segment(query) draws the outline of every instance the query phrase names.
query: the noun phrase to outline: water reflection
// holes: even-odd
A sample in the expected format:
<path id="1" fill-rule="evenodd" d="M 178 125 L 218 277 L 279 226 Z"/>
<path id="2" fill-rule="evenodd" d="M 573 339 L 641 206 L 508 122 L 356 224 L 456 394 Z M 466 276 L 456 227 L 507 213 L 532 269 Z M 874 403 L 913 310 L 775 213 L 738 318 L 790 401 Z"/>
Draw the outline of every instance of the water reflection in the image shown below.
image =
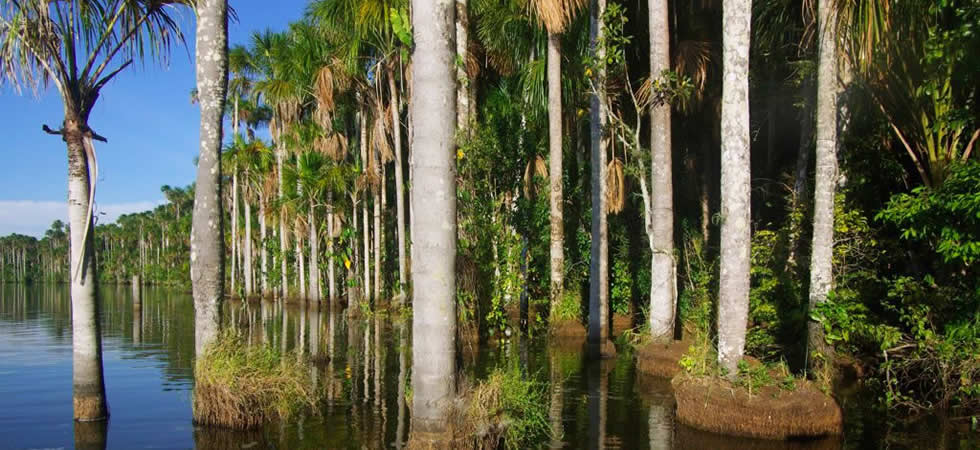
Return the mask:
<path id="1" fill-rule="evenodd" d="M 271 345 L 283 350 L 298 350 L 314 361 L 311 374 L 326 394 L 322 417 L 306 417 L 287 423 L 276 423 L 248 433 L 195 427 L 191 423 L 190 398 L 194 352 L 193 304 L 189 294 L 146 286 L 137 305 L 131 286 L 106 287 L 101 290 L 106 380 L 113 417 L 110 424 L 71 424 L 71 330 L 68 292 L 65 286 L 0 285 L 0 433 L 4 447 L 55 447 L 104 448 L 108 439 L 117 447 L 282 448 L 403 448 L 410 431 L 410 409 L 406 402 L 410 367 L 411 324 L 383 311 L 372 315 L 325 304 L 321 307 L 270 302 L 226 302 L 224 322 L 241 330 L 251 343 Z M 874 414 L 860 414 L 859 402 L 852 402 L 848 439 L 801 442 L 772 442 L 736 439 L 703 433 L 674 423 L 673 400 L 668 381 L 638 377 L 628 354 L 606 361 L 586 361 L 581 342 L 546 342 L 541 338 L 526 339 L 516 335 L 510 339 L 493 339 L 464 350 L 463 378 L 484 378 L 493 368 L 518 361 L 525 375 L 547 385 L 547 416 L 555 432 L 550 448 L 691 448 L 828 449 L 878 446 L 887 432 L 873 423 Z M 968 448 L 977 442 L 966 433 L 945 427 L 946 435 L 917 430 L 900 436 L 899 445 L 937 444 L 944 435 L 950 447 Z"/>
<path id="2" fill-rule="evenodd" d="M 73 425 L 74 447 L 79 450 L 102 450 L 106 449 L 109 420 L 98 420 L 100 421 L 83 422 L 73 421 Z"/>

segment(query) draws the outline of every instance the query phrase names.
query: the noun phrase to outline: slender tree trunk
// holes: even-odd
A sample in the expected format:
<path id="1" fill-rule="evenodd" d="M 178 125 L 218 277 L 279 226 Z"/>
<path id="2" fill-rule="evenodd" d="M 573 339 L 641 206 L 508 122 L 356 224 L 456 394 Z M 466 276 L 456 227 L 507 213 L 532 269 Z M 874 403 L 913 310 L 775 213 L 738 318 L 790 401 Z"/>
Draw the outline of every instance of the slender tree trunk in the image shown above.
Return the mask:
<path id="1" fill-rule="evenodd" d="M 231 189 L 232 193 L 231 208 L 231 291 L 233 295 L 236 292 L 235 287 L 235 283 L 238 278 L 238 254 L 239 250 L 238 245 L 238 171 L 236 170 L 231 176 Z"/>
<path id="2" fill-rule="evenodd" d="M 382 237 L 381 232 L 381 201 L 380 186 L 373 188 L 374 194 L 373 216 L 374 226 L 373 250 L 374 254 L 374 297 L 376 304 L 381 302 L 381 241 Z M 382 171 L 381 183 L 384 183 L 383 173 Z"/>
<path id="3" fill-rule="evenodd" d="M 455 0 L 455 7 L 456 15 L 455 26 L 456 40 L 455 44 L 457 61 L 456 68 L 456 76 L 457 80 L 456 89 L 456 123 L 457 129 L 462 136 L 469 137 L 470 133 L 469 113 L 470 105 L 467 89 L 469 81 L 466 69 L 468 38 L 468 15 L 467 0 Z"/>
<path id="4" fill-rule="evenodd" d="M 91 138 L 82 134 L 88 126 L 66 110 L 65 131 L 65 140 L 67 144 L 68 168 L 68 211 L 70 227 L 71 262 L 69 276 L 71 280 L 71 302 L 73 363 L 72 370 L 73 418 L 78 421 L 107 420 L 109 412 L 106 400 L 102 358 L 101 327 L 99 314 L 100 304 L 98 297 L 94 242 L 94 228 L 90 210 L 90 175 L 95 160 L 91 157 Z M 22 282 L 26 280 L 23 252 L 21 248 L 20 268 Z"/>
<path id="5" fill-rule="evenodd" d="M 310 301 L 316 302 L 320 302 L 319 277 L 318 240 L 318 235 L 317 231 L 316 218 L 312 203 L 308 214 L 309 228 L 310 256 L 309 259 L 309 287 L 308 291 Z"/>
<path id="6" fill-rule="evenodd" d="M 655 338 L 673 338 L 676 296 L 676 280 L 674 252 L 672 156 L 671 127 L 671 106 L 666 104 L 651 106 L 651 196 L 652 216 L 649 223 L 652 253 L 649 318 L 651 333 Z M 670 45 L 668 0 L 649 0 L 649 14 L 650 74 L 651 78 L 659 77 L 662 72 L 670 69 Z"/>
<path id="7" fill-rule="evenodd" d="M 191 277 L 195 302 L 195 340 L 197 353 L 201 355 L 201 350 L 216 337 L 220 326 L 220 308 L 224 293 L 224 254 L 223 219 L 221 197 L 221 150 L 223 118 L 227 87 L 227 2 L 223 0 L 202 0 L 197 3 L 197 32 L 196 73 L 199 103 L 201 111 L 200 128 L 200 150 L 196 183 L 191 236 Z"/>
<path id="8" fill-rule="evenodd" d="M 244 202 L 245 226 L 245 232 L 243 238 L 245 249 L 243 268 L 245 285 L 245 293 L 247 297 L 253 295 L 253 288 L 252 255 L 253 257 L 252 247 L 251 218 L 252 220 L 251 208 L 251 204 L 246 197 Z"/>
<path id="9" fill-rule="evenodd" d="M 719 362 L 731 378 L 737 374 L 737 363 L 743 357 L 749 304 L 751 228 L 751 175 L 749 101 L 748 97 L 751 0 L 723 0 L 723 63 L 724 71 L 722 117 L 721 196 L 723 221 L 721 227 L 719 297 L 717 316 Z"/>
<path id="10" fill-rule="evenodd" d="M 422 434 L 447 432 L 449 416 L 456 396 L 456 295 L 455 272 L 456 238 L 456 201 L 454 144 L 456 108 L 454 99 L 456 83 L 454 71 L 454 0 L 413 0 L 412 11 L 415 38 L 413 91 L 426 94 L 414 97 L 411 106 L 418 127 L 413 138 L 412 178 L 418 183 L 412 185 L 412 208 L 419 216 L 413 216 L 413 250 L 412 279 L 414 297 L 413 332 L 413 387 L 412 432 Z"/>
<path id="11" fill-rule="evenodd" d="M 336 301 L 335 272 L 334 249 L 334 230 L 335 214 L 333 204 L 333 192 L 328 192 L 327 207 L 327 254 L 328 294 L 328 298 L 331 305 Z"/>
<path id="12" fill-rule="evenodd" d="M 261 291 L 261 295 L 266 298 L 269 294 L 268 275 L 268 251 L 267 247 L 268 243 L 267 235 L 266 216 L 267 208 L 265 195 L 260 193 L 259 204 L 259 211 L 260 241 L 260 265 L 261 277 L 260 281 Z"/>
<path id="13" fill-rule="evenodd" d="M 396 302 L 401 303 L 401 294 L 405 288 L 407 281 L 405 246 L 405 219 L 402 145 L 401 137 L 400 106 L 398 93 L 394 77 L 394 71 L 389 71 L 389 88 L 391 96 L 395 160 L 395 165 L 396 217 L 396 227 L 399 279 L 399 284 L 395 292 Z"/>
<path id="14" fill-rule="evenodd" d="M 561 85 L 561 52 L 560 35 L 550 32 L 548 36 L 547 64 L 548 104 L 550 215 L 550 283 L 551 309 L 556 310 L 563 294 L 564 258 L 563 195 L 562 110 Z"/>
<path id="15" fill-rule="evenodd" d="M 303 251 L 303 244 L 301 240 L 297 238 L 296 247 L 296 253 L 298 256 L 298 266 L 299 264 L 298 273 L 299 281 L 300 299 L 304 301 L 308 300 L 306 287 L 305 262 L 305 257 Z"/>
<path id="16" fill-rule="evenodd" d="M 593 79 L 594 89 L 591 99 L 592 206 L 589 320 L 588 340 L 591 356 L 609 356 L 614 353 L 614 348 L 609 340 L 608 263 L 608 256 L 606 200 L 606 144 L 602 134 L 607 120 L 605 82 L 605 52 L 601 45 L 604 25 L 602 18 L 605 12 L 606 0 L 593 0 L 591 11 L 590 46 L 595 60 L 600 62 Z"/>
<path id="17" fill-rule="evenodd" d="M 371 285 L 370 280 L 371 276 L 370 267 L 370 231 L 367 200 L 369 196 L 366 188 L 362 202 L 363 236 L 363 264 L 362 268 L 363 276 L 363 297 L 370 300 L 371 294 Z M 360 146 L 362 170 L 366 171 L 368 165 L 367 118 L 363 108 L 360 117 Z"/>
<path id="18" fill-rule="evenodd" d="M 280 277 L 280 285 L 281 298 L 284 300 L 288 295 L 287 266 L 287 255 L 288 241 L 286 227 L 286 211 L 284 206 L 280 206 L 279 223 L 280 255 L 280 268 L 281 272 Z M 281 203 L 284 199 L 283 184 L 283 150 L 277 139 L 277 149 L 276 154 L 277 162 L 278 196 Z"/>
<path id="19" fill-rule="evenodd" d="M 352 210 L 353 237 L 351 247 L 353 251 L 352 265 L 354 266 L 353 270 L 349 270 L 349 276 L 355 282 L 359 281 L 361 261 L 359 255 L 359 243 L 356 238 L 360 236 L 358 228 L 359 228 L 357 190 L 353 189 L 351 195 L 352 205 L 351 212 Z M 355 312 L 355 303 L 358 299 L 356 295 L 348 294 L 348 314 L 351 315 Z M 353 292 L 353 288 L 349 292 Z"/>
<path id="20" fill-rule="evenodd" d="M 821 0 L 818 7 L 819 48 L 817 97 L 816 158 L 813 237 L 810 268 L 809 306 L 811 310 L 826 300 L 833 283 L 834 200 L 837 175 L 837 77 L 836 40 L 832 5 L 829 0 Z M 808 324 L 808 348 L 811 356 L 808 360 L 812 369 L 817 361 L 812 353 L 820 353 L 824 358 L 831 357 L 832 348 L 825 343 L 822 324 L 811 320 Z"/>

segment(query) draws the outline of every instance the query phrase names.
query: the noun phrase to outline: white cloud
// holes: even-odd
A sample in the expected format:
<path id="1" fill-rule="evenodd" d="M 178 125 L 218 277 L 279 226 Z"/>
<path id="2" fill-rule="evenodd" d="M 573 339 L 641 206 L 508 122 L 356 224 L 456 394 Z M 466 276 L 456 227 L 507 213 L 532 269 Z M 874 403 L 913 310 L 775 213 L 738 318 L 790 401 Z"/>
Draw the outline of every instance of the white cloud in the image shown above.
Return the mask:
<path id="1" fill-rule="evenodd" d="M 16 233 L 38 237 L 42 237 L 53 221 L 60 220 L 67 222 L 67 204 L 63 202 L 22 200 L 0 200 L 0 236 Z M 148 210 L 154 208 L 163 202 L 159 201 L 141 201 L 134 202 L 102 204 L 97 202 L 95 211 L 99 224 L 113 223 L 120 215 Z"/>

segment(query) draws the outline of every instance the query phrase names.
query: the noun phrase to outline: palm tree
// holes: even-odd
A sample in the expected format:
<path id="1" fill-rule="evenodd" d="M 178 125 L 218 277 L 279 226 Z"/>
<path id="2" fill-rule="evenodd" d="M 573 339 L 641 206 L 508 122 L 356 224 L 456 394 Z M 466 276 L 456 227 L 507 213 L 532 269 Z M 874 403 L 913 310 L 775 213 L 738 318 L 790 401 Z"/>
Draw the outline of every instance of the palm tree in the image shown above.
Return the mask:
<path id="1" fill-rule="evenodd" d="M 412 266 L 413 302 L 413 359 L 415 363 L 412 379 L 413 386 L 412 433 L 445 433 L 456 390 L 455 368 L 456 304 L 455 262 L 456 246 L 456 204 L 454 139 L 455 125 L 455 75 L 453 68 L 455 53 L 453 26 L 455 13 L 453 0 L 414 0 L 412 6 L 415 47 L 413 62 L 412 90 L 415 94 L 411 106 L 415 124 L 412 146 L 415 152 L 412 166 L 413 192 L 411 196 L 413 212 L 413 262 Z"/>
<path id="2" fill-rule="evenodd" d="M 811 253 L 809 307 L 813 308 L 818 304 L 826 301 L 833 281 L 834 200 L 837 180 L 837 76 L 836 33 L 834 11 L 829 0 L 820 0 L 818 8 L 819 51 L 817 80 L 816 141 L 816 162 L 812 248 Z M 833 349 L 824 342 L 823 325 L 811 320 L 808 324 L 808 346 L 811 353 L 816 352 L 828 358 Z M 820 359 L 812 357 L 807 359 L 812 364 Z"/>
<path id="3" fill-rule="evenodd" d="M 176 22 L 170 15 L 176 1 L 133 2 L 121 0 L 79 0 L 60 2 L 25 1 L 6 2 L 0 13 L 0 82 L 7 82 L 19 89 L 23 86 L 34 88 L 41 84 L 53 83 L 62 98 L 65 114 L 62 128 L 54 131 L 44 125 L 44 131 L 62 136 L 67 146 L 68 166 L 68 212 L 71 227 L 71 293 L 73 317 L 73 390 L 74 418 L 78 420 L 101 420 L 108 416 L 102 368 L 101 343 L 97 294 L 92 216 L 97 168 L 93 140 L 106 141 L 89 127 L 89 117 L 102 88 L 119 73 L 144 56 L 163 59 L 174 41 L 183 41 Z"/>
<path id="4" fill-rule="evenodd" d="M 220 324 L 220 307 L 224 292 L 224 255 L 223 218 L 221 196 L 221 161 L 220 156 L 224 108 L 226 99 L 228 70 L 227 63 L 227 0 L 198 0 L 196 7 L 197 14 L 196 55 L 198 100 L 201 109 L 200 142 L 191 238 L 191 275 L 195 308 L 195 327 L 196 347 L 198 354 L 217 336 Z"/>
<path id="5" fill-rule="evenodd" d="M 751 231 L 750 226 L 751 191 L 750 135 L 748 87 L 751 11 L 751 0 L 723 0 L 723 66 L 724 74 L 721 125 L 722 134 L 721 163 L 721 207 L 723 218 L 720 233 L 720 260 L 719 295 L 717 317 L 719 363 L 732 378 L 736 373 L 737 362 L 743 357 L 749 304 Z"/>
<path id="6" fill-rule="evenodd" d="M 676 265 L 674 260 L 673 195 L 671 136 L 671 104 L 654 102 L 651 106 L 651 214 L 648 222 L 652 253 L 649 320 L 652 335 L 656 338 L 669 338 L 673 336 L 676 298 Z M 650 78 L 654 79 L 670 68 L 670 41 L 668 7 L 668 0 L 649 0 Z"/>
<path id="7" fill-rule="evenodd" d="M 564 254 L 562 138 L 561 59 L 561 35 L 570 23 L 579 9 L 585 4 L 585 0 L 535 0 L 534 4 L 536 12 L 548 32 L 547 69 L 549 141 L 550 228 L 550 266 L 551 286 L 550 293 L 552 310 L 556 309 L 557 304 L 561 299 L 564 283 Z"/>

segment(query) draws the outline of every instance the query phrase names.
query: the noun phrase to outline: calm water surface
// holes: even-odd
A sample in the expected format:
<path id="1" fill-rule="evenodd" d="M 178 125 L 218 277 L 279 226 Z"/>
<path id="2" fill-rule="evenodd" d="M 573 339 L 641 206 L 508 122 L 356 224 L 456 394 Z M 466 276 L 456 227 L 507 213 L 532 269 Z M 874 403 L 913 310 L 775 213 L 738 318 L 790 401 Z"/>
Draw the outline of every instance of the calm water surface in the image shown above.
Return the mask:
<path id="1" fill-rule="evenodd" d="M 328 398 L 322 417 L 301 418 L 290 423 L 275 423 L 250 433 L 193 426 L 191 419 L 192 364 L 194 355 L 192 298 L 187 294 L 165 289 L 146 288 L 141 309 L 134 309 L 129 287 L 103 286 L 101 290 L 105 378 L 112 419 L 106 424 L 74 424 L 72 420 L 71 385 L 71 334 L 69 301 L 66 286 L 0 286 L 0 448 L 400 448 L 409 431 L 410 413 L 404 401 L 411 364 L 409 326 L 384 317 L 349 320 L 343 311 L 285 306 L 270 302 L 226 303 L 226 322 L 238 327 L 251 341 L 309 353 L 319 363 L 313 370 L 314 379 L 325 386 Z M 512 340 L 463 349 L 464 377 L 471 384 L 497 366 L 519 360 L 529 374 L 549 386 L 549 411 L 553 426 L 561 431 L 561 438 L 540 445 L 553 448 L 760 449 L 915 448 L 976 448 L 977 435 L 931 424 L 904 429 L 886 428 L 877 416 L 862 407 L 870 402 L 857 396 L 842 399 L 847 417 L 847 435 L 842 439 L 787 443 L 736 439 L 702 433 L 674 423 L 672 398 L 667 381 L 637 376 L 629 354 L 604 363 L 585 362 L 578 346 L 549 345 L 543 339 Z"/>

